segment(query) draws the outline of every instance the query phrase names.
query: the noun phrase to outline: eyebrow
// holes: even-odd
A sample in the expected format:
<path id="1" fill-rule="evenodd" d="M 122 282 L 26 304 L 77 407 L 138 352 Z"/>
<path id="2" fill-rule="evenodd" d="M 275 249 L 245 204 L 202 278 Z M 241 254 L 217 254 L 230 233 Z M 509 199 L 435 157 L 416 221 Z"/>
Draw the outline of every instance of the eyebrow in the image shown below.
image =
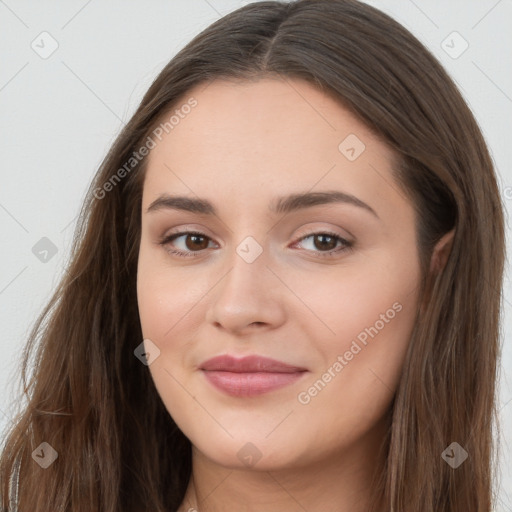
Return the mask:
<path id="1" fill-rule="evenodd" d="M 296 193 L 285 196 L 277 197 L 272 200 L 268 209 L 273 213 L 278 214 L 286 214 L 295 211 L 319 205 L 335 203 L 342 203 L 352 205 L 363 209 L 369 212 L 377 218 L 379 217 L 375 210 L 367 204 L 353 195 L 338 191 L 324 191 L 320 192 L 316 192 Z M 172 196 L 168 194 L 163 194 L 150 204 L 146 211 L 148 213 L 164 209 L 180 210 L 200 214 L 217 216 L 217 211 L 214 205 L 209 201 L 205 199 L 182 196 Z"/>

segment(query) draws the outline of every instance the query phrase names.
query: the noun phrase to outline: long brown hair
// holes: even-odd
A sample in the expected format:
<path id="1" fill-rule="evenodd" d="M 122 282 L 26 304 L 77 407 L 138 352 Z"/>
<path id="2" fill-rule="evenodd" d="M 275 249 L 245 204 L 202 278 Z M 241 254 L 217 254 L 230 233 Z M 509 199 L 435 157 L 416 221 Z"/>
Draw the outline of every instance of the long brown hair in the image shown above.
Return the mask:
<path id="1" fill-rule="evenodd" d="M 498 375 L 502 275 L 505 255 L 503 211 L 493 164 L 476 120 L 449 76 L 432 55 L 411 33 L 383 12 L 355 0 L 302 0 L 287 2 L 266 1 L 249 4 L 216 21 L 185 46 L 161 71 L 104 159 L 92 183 L 76 229 L 69 266 L 57 290 L 33 327 L 23 356 L 22 375 L 26 402 L 7 435 L 0 462 L 1 508 L 8 511 L 9 499 L 19 502 L 19 511 L 89 512 L 174 511 L 180 506 L 191 474 L 191 445 L 165 409 L 146 367 L 133 354 L 142 339 L 136 297 L 136 275 L 140 234 L 142 186 L 147 159 L 135 157 L 164 117 L 187 100 L 192 87 L 218 78 L 252 80 L 267 76 L 304 79 L 337 98 L 396 152 L 395 182 L 416 208 L 418 250 L 423 271 L 421 305 L 392 407 L 389 434 L 385 442 L 387 459 L 373 496 L 393 512 L 490 512 L 493 493 L 493 420 L 497 421 L 495 387 Z M 456 231 L 445 269 L 434 274 L 427 270 L 434 243 L 452 228 Z M 33 460 L 32 452 L 45 441 L 59 454 L 55 462 L 44 470 Z M 440 456 L 455 441 L 469 454 L 467 460 L 455 469 Z M 9 495 L 9 481 L 15 467 L 20 467 L 18 495 Z M 27 385 L 27 368 L 32 364 L 32 376 Z"/>

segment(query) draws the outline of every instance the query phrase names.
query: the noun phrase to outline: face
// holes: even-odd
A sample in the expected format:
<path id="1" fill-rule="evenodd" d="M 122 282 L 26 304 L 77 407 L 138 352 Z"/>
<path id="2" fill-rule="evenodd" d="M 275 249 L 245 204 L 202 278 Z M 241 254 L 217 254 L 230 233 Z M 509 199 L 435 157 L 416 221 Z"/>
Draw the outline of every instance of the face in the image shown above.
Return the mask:
<path id="1" fill-rule="evenodd" d="M 254 463 L 260 469 L 275 469 L 316 462 L 354 447 L 380 422 L 389 408 L 398 383 L 417 308 L 420 272 L 415 233 L 413 208 L 392 177 L 393 153 L 338 102 L 302 80 L 263 79 L 252 82 L 215 81 L 192 89 L 183 102 L 192 97 L 198 102 L 150 150 L 142 197 L 142 227 L 137 280 L 138 303 L 146 351 L 157 355 L 148 366 L 160 397 L 174 420 L 202 456 L 225 467 L 242 468 Z M 261 356 L 284 364 L 267 366 L 247 358 L 245 367 L 239 360 L 246 356 Z M 229 355 L 235 360 L 207 364 L 211 358 Z"/>

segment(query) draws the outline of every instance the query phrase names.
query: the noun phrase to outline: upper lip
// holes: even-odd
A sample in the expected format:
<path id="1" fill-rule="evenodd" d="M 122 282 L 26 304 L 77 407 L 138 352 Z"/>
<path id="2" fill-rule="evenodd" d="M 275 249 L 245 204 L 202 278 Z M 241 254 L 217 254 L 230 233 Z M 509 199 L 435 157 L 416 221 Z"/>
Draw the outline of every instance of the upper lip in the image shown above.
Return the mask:
<path id="1" fill-rule="evenodd" d="M 279 361 L 265 357 L 254 355 L 246 356 L 239 359 L 229 355 L 221 355 L 212 358 L 202 363 L 198 368 L 209 371 L 222 371 L 240 373 L 266 372 L 271 373 L 292 373 L 306 371 L 305 368 L 295 366 Z"/>

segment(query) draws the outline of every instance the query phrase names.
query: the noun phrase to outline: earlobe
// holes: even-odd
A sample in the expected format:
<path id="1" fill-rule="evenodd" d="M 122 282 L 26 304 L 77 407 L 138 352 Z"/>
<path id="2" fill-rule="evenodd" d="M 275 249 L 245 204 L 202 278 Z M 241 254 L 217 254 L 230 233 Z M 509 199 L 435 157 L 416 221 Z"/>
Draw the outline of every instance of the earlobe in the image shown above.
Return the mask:
<path id="1" fill-rule="evenodd" d="M 453 239 L 455 232 L 455 228 L 441 237 L 441 238 L 437 243 L 434 249 L 432 254 L 430 268 L 430 272 L 439 273 L 443 270 L 450 254 L 453 243 Z"/>

